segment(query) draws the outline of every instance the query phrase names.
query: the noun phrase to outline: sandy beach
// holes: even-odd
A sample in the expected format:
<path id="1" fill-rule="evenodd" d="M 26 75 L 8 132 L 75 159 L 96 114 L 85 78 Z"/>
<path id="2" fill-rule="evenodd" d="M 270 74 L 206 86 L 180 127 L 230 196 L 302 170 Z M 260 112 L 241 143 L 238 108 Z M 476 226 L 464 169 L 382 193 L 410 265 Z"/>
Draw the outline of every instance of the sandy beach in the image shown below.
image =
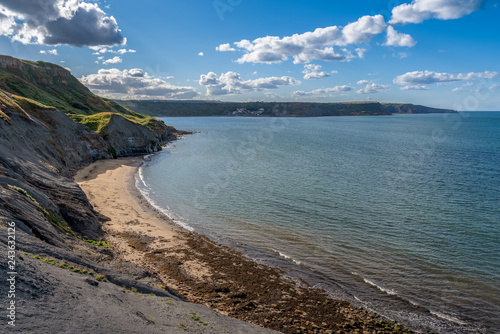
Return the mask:
<path id="1" fill-rule="evenodd" d="M 165 216 L 156 211 L 144 200 L 135 186 L 134 174 L 143 159 L 139 157 L 103 160 L 85 167 L 76 174 L 75 180 L 85 192 L 95 210 L 110 219 L 102 224 L 107 241 L 111 242 L 114 255 L 118 260 L 133 262 L 163 281 L 166 286 L 189 301 L 206 305 L 223 314 L 286 333 L 330 333 L 357 332 L 361 333 L 398 332 L 411 332 L 393 323 L 355 307 L 344 301 L 336 301 L 329 298 L 320 290 L 311 289 L 304 281 L 299 285 L 289 278 L 281 270 L 260 265 L 239 253 L 213 242 L 204 236 L 181 229 Z"/>

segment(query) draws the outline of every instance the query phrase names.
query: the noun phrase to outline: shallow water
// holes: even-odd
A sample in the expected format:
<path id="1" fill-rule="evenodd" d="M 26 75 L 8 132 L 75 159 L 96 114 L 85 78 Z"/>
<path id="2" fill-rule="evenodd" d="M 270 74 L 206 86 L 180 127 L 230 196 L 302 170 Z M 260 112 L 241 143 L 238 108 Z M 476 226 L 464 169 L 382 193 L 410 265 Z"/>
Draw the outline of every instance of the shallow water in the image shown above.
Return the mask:
<path id="1" fill-rule="evenodd" d="M 180 224 L 238 248 L 259 261 L 287 269 L 293 276 L 302 277 L 330 292 L 333 297 L 344 298 L 423 331 L 431 330 L 443 333 L 500 332 L 500 112 L 477 113 L 446 115 L 410 115 L 359 117 L 288 118 L 165 118 L 166 123 L 185 130 L 190 129 L 198 132 L 172 144 L 162 153 L 152 157 L 140 170 L 138 181 L 140 187 L 153 203 Z"/>

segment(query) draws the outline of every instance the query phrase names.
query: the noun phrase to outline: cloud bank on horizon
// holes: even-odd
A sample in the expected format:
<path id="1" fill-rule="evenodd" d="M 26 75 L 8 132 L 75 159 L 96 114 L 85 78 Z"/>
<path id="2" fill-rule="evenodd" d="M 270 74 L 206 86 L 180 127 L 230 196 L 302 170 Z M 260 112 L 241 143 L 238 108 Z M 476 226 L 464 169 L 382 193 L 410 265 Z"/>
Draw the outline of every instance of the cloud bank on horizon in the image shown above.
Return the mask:
<path id="1" fill-rule="evenodd" d="M 493 80 L 500 74 L 491 70 L 456 74 L 421 68 L 414 68 L 394 74 L 390 82 L 375 82 L 380 79 L 367 80 L 351 79 L 355 84 L 351 82 L 337 82 L 346 79 L 339 70 L 325 69 L 327 63 L 339 64 L 363 61 L 377 49 L 386 49 L 393 53 L 393 58 L 407 59 L 409 49 L 418 47 L 419 43 L 412 35 L 399 31 L 409 25 L 423 24 L 426 20 L 457 20 L 484 8 L 486 0 L 416 0 L 393 7 L 388 18 L 380 14 L 364 15 L 344 25 L 333 25 L 295 33 L 283 37 L 268 35 L 251 39 L 242 39 L 213 46 L 213 55 L 206 51 L 195 51 L 198 58 L 216 57 L 222 53 L 235 56 L 230 63 L 226 63 L 226 70 L 214 71 L 208 67 L 197 75 L 197 87 L 168 83 L 168 78 L 156 76 L 138 68 L 127 66 L 126 54 L 137 53 L 134 49 L 126 48 L 127 40 L 119 27 L 116 19 L 100 7 L 104 5 L 99 0 L 0 0 L 0 34 L 12 42 L 27 45 L 45 45 L 52 49 L 38 51 L 41 55 L 61 57 L 59 46 L 90 48 L 96 57 L 94 63 L 103 67 L 113 66 L 122 68 L 100 68 L 94 73 L 81 76 L 80 81 L 95 92 L 108 97 L 144 99 L 184 99 L 234 96 L 262 92 L 266 98 L 296 99 L 303 98 L 327 98 L 349 94 L 369 95 L 390 92 L 393 84 L 401 91 L 415 91 L 430 90 L 433 84 L 441 85 L 464 82 L 464 87 L 452 90 L 457 93 L 467 87 L 473 87 L 472 81 L 483 79 Z M 299 74 L 271 75 L 250 79 L 241 79 L 248 74 L 227 67 L 251 66 L 266 63 L 269 67 L 300 66 Z M 314 87 L 330 81 L 337 81 L 335 85 L 307 90 L 290 90 L 285 87 L 304 85 Z M 283 90 L 289 92 L 284 95 L 268 92 Z M 300 75 L 305 81 L 296 80 L 295 75 Z"/>

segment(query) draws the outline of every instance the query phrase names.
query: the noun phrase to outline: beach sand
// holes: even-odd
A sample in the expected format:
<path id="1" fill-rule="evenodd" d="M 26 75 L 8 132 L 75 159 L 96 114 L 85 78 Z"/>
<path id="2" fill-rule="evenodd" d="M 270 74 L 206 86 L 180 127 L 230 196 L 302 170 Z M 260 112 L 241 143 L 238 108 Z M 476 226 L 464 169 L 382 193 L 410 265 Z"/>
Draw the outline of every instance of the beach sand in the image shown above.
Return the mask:
<path id="1" fill-rule="evenodd" d="M 344 301 L 336 301 L 327 297 L 323 291 L 310 288 L 305 282 L 297 283 L 291 279 L 281 270 L 261 265 L 233 250 L 215 243 L 204 236 L 182 229 L 167 217 L 153 209 L 145 200 L 136 188 L 134 175 L 143 160 L 138 157 L 102 160 L 85 167 L 76 174 L 75 180 L 84 191 L 96 211 L 110 219 L 102 224 L 108 241 L 112 243 L 114 256 L 117 260 L 133 262 L 163 281 L 166 286 L 189 301 L 206 305 L 223 314 L 286 333 L 325 333 L 348 332 L 372 333 L 387 332 L 410 332 L 395 324 L 355 307 Z"/>

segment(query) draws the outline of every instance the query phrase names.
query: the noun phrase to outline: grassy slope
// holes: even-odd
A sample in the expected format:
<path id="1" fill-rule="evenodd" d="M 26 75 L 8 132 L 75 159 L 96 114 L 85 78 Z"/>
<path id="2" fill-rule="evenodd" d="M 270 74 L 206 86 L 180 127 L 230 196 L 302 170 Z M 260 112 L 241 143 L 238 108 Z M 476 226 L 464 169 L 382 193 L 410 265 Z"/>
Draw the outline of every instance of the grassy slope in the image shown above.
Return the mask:
<path id="1" fill-rule="evenodd" d="M 126 108 L 111 100 L 99 97 L 91 92 L 65 69 L 57 65 L 39 61 L 35 62 L 20 60 L 22 64 L 21 68 L 0 68 L 0 89 L 13 94 L 30 99 L 46 106 L 54 107 L 60 111 L 65 113 L 71 117 L 77 122 L 81 122 L 89 116 L 102 113 L 114 113 L 119 114 L 132 121 L 146 126 L 158 135 L 164 127 L 163 123 L 151 117 L 140 114 Z"/>

